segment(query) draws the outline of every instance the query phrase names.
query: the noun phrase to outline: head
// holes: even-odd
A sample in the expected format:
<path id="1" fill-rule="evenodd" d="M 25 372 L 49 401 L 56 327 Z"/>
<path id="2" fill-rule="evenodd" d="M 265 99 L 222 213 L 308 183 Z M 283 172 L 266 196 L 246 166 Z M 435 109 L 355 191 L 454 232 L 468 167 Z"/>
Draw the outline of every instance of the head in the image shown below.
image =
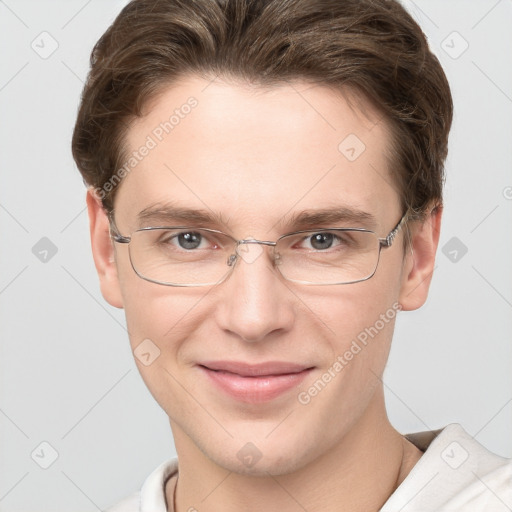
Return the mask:
<path id="1" fill-rule="evenodd" d="M 452 114 L 451 96 L 447 80 L 418 25 L 396 1 L 226 0 L 136 0 L 129 3 L 93 49 L 90 74 L 84 90 L 73 138 L 73 154 L 87 186 L 93 253 L 104 297 L 111 305 L 124 308 L 133 351 L 153 354 L 145 360 L 135 358 L 147 386 L 170 418 L 177 444 L 192 446 L 215 463 L 237 472 L 284 473 L 305 466 L 349 437 L 357 425 L 366 430 L 383 418 L 382 379 L 398 310 L 418 309 L 427 298 L 439 233 L 442 204 L 443 169 Z M 220 230 L 237 239 L 276 240 L 285 233 L 306 229 L 347 227 L 370 230 L 383 239 L 406 215 L 392 245 L 382 249 L 375 273 L 368 279 L 351 284 L 307 285 L 287 280 L 278 269 L 270 246 L 247 244 L 251 257 L 239 257 L 228 277 L 215 285 L 183 287 L 160 285 L 141 278 L 132 267 L 128 245 L 113 241 L 112 232 L 128 237 L 141 228 L 173 225 Z M 233 396 L 217 387 L 215 366 L 230 362 L 254 365 L 280 362 L 304 369 L 287 390 L 272 397 Z M 243 448 L 254 445 L 262 456 L 256 465 L 243 464 Z M 306 211 L 310 219 L 298 224 Z"/>

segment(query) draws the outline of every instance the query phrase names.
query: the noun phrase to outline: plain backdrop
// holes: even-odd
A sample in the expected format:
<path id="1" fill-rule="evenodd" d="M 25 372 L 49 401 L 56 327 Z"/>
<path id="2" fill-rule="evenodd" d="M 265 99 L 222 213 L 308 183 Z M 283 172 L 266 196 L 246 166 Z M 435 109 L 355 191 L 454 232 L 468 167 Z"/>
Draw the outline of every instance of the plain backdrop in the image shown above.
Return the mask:
<path id="1" fill-rule="evenodd" d="M 122 311 L 110 307 L 101 296 L 91 254 L 85 205 L 85 187 L 71 157 L 70 138 L 92 46 L 126 2 L 119 0 L 0 0 L 0 132 L 1 150 L 0 225 L 1 233 L 0 268 L 0 511 L 19 512 L 85 512 L 103 509 L 140 488 L 144 479 L 158 464 L 176 454 L 167 418 L 146 389 L 132 360 Z M 512 457 L 512 343 L 512 268 L 512 72 L 510 54 L 512 46 L 512 0 L 418 0 L 405 3 L 426 33 L 447 74 L 453 90 L 455 115 L 448 160 L 444 219 L 436 268 L 428 303 L 419 311 L 400 314 L 390 360 L 385 373 L 386 396 L 391 422 L 403 433 L 434 429 L 456 421 L 493 452 Z"/>

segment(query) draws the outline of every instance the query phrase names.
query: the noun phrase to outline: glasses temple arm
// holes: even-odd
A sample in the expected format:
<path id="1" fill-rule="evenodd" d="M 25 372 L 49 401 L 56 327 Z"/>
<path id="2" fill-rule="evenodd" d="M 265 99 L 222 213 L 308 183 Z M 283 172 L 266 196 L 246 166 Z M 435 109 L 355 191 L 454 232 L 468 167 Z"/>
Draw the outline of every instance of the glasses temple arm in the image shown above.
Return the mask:
<path id="1" fill-rule="evenodd" d="M 107 213 L 109 223 L 109 227 L 110 235 L 113 240 L 118 243 L 122 243 L 126 244 L 131 242 L 131 237 L 127 237 L 120 234 L 115 222 L 114 217 L 114 211 L 112 210 Z"/>
<path id="2" fill-rule="evenodd" d="M 399 221 L 398 223 L 390 232 L 385 238 L 379 238 L 379 241 L 382 247 L 390 247 L 392 244 L 398 232 L 401 228 L 403 224 L 406 220 L 408 216 L 408 212 L 406 212 Z"/>

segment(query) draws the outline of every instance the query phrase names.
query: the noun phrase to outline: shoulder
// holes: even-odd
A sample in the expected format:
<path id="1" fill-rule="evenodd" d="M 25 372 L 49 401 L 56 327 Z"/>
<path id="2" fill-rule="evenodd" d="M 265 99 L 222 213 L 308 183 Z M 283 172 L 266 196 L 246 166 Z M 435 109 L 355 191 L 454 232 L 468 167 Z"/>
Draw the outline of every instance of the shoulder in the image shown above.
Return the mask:
<path id="1" fill-rule="evenodd" d="M 383 512 L 398 510 L 405 512 L 452 512 L 477 510 L 484 512 L 504 512 L 512 510 L 512 460 L 493 453 L 477 441 L 458 424 L 452 424 L 436 431 L 411 434 L 405 436 L 419 448 L 426 450 L 409 474 L 381 510 Z"/>
<path id="2" fill-rule="evenodd" d="M 168 479 L 178 473 L 178 461 L 176 457 L 163 463 L 154 470 L 145 480 L 140 490 L 134 493 L 106 510 L 106 512 L 138 512 L 142 511 L 163 512 L 168 512 L 165 497 L 165 485 Z"/>
<path id="3" fill-rule="evenodd" d="M 438 447 L 442 461 L 447 468 L 443 474 L 446 475 L 447 486 L 453 488 L 453 496 L 447 499 L 446 509 L 460 510 L 462 506 L 472 507 L 479 510 L 493 512 L 510 511 L 512 507 L 512 459 L 506 458 L 492 452 L 480 443 L 468 433 L 458 424 L 448 425 L 449 430 L 446 436 L 446 440 Z"/>

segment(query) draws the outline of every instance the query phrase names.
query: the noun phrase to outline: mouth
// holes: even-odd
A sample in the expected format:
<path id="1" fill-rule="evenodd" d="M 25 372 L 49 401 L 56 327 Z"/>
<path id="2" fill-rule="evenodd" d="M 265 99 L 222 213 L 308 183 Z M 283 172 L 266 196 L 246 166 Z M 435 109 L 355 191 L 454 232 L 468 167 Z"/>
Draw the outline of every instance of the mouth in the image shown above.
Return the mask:
<path id="1" fill-rule="evenodd" d="M 314 368 L 287 362 L 268 362 L 257 364 L 249 364 L 241 362 L 225 361 L 214 361 L 198 364 L 199 370 L 219 389 L 232 398 L 241 402 L 257 404 L 270 401 L 300 385 L 300 384 Z"/>

